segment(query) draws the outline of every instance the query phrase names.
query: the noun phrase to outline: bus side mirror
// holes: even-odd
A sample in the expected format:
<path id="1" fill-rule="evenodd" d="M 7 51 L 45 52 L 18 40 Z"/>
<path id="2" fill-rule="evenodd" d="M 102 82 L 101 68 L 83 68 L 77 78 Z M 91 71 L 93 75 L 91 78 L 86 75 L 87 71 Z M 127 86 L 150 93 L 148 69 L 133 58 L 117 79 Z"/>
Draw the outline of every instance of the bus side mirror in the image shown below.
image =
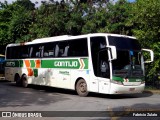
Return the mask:
<path id="1" fill-rule="evenodd" d="M 148 49 L 142 49 L 142 51 L 149 52 L 150 56 L 150 60 L 148 61 L 144 61 L 144 63 L 149 63 L 153 62 L 154 58 L 154 54 L 152 50 Z"/>
<path id="2" fill-rule="evenodd" d="M 114 60 L 117 59 L 117 54 L 116 47 L 114 46 L 107 46 L 108 49 L 109 47 L 111 58 L 110 56 L 110 60 Z"/>

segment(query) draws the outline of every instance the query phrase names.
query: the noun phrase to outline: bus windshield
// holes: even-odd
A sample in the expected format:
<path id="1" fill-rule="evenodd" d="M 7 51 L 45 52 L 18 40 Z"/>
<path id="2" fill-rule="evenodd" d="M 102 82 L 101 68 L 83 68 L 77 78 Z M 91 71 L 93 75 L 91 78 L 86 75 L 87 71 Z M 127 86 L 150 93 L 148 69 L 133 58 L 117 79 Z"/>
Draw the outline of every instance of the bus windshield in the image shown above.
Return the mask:
<path id="1" fill-rule="evenodd" d="M 112 45 L 116 46 L 117 50 L 117 59 L 112 61 L 113 76 L 126 78 L 131 77 L 138 77 L 143 76 L 143 73 L 141 61 L 141 49 L 140 45 L 136 40 L 131 38 L 119 37 L 109 36 L 109 44 Z"/>
<path id="2" fill-rule="evenodd" d="M 141 54 L 140 52 L 132 51 L 133 52 L 129 51 L 117 50 L 117 59 L 112 62 L 113 68 L 113 74 L 114 76 L 127 77 L 138 77 L 143 76 L 143 70 L 142 72 L 141 62 L 140 58 Z"/>

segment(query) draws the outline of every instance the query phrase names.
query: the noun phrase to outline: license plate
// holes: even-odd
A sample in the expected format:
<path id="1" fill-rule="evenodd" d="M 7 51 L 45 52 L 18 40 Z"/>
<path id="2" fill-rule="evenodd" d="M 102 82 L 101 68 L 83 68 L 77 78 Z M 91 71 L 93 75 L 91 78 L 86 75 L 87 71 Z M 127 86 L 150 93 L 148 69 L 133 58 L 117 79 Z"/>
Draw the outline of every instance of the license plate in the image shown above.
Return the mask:
<path id="1" fill-rule="evenodd" d="M 136 89 L 134 88 L 130 88 L 129 91 L 134 91 Z"/>

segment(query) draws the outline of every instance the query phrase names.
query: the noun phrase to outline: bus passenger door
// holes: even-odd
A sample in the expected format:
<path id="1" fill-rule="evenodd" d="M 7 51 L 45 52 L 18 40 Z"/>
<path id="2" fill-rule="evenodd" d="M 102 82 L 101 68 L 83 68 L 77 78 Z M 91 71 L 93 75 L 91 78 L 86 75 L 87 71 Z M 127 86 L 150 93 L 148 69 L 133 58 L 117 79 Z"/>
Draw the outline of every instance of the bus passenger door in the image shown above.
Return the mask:
<path id="1" fill-rule="evenodd" d="M 92 63 L 94 75 L 93 78 L 91 78 L 92 81 L 90 87 L 91 91 L 96 92 L 103 93 L 107 93 L 105 94 L 109 93 L 110 85 L 110 68 L 109 64 L 110 66 L 108 59 L 108 53 L 109 53 L 107 48 L 106 47 L 107 43 L 106 42 L 106 37 L 104 36 L 94 36 L 96 37 L 91 37 L 90 39 L 91 49 Z"/>
<path id="2" fill-rule="evenodd" d="M 110 66 L 108 56 L 108 50 L 106 49 L 102 50 L 98 53 L 97 69 L 97 76 L 99 84 L 99 93 L 107 93 L 105 94 L 109 93 L 110 85 Z"/>

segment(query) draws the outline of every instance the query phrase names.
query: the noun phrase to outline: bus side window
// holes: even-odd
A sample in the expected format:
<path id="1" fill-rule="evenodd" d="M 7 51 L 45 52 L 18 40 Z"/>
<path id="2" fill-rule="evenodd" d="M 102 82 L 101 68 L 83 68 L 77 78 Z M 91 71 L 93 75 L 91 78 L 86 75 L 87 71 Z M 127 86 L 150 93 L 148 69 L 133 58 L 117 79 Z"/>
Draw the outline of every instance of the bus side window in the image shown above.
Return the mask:
<path id="1" fill-rule="evenodd" d="M 43 49 L 42 56 L 45 57 L 54 57 L 54 52 L 55 44 L 52 42 L 47 42 L 49 43 L 45 43 Z"/>
<path id="2" fill-rule="evenodd" d="M 68 52 L 69 46 L 66 46 L 64 50 L 64 53 L 60 56 L 68 56 Z"/>
<path id="3" fill-rule="evenodd" d="M 32 55 L 33 47 L 31 47 L 30 50 L 29 56 L 31 59 Z"/>
<path id="4" fill-rule="evenodd" d="M 22 55 L 20 46 L 17 47 L 16 46 L 13 50 L 13 58 L 16 59 L 21 59 L 21 53 Z"/>
<path id="5" fill-rule="evenodd" d="M 36 52 L 36 57 L 39 57 L 40 56 L 40 52 Z"/>
<path id="6" fill-rule="evenodd" d="M 62 48 L 59 49 L 59 54 L 58 55 L 59 57 L 62 56 L 63 52 L 64 54 L 64 49 Z"/>
<path id="7" fill-rule="evenodd" d="M 41 47 L 39 45 L 35 45 L 31 47 L 29 55 L 30 58 L 39 58 L 40 57 L 40 53 Z"/>
<path id="8" fill-rule="evenodd" d="M 67 57 L 68 55 L 68 51 L 69 47 L 68 42 L 64 41 L 60 42 L 59 42 L 57 46 L 56 44 L 56 52 L 55 52 L 58 58 L 59 57 Z"/>
<path id="9" fill-rule="evenodd" d="M 28 54 L 22 54 L 22 58 L 28 58 Z"/>
<path id="10" fill-rule="evenodd" d="M 24 59 L 29 57 L 29 46 L 21 46 L 21 53 L 20 51 L 21 55 L 21 59 Z"/>
<path id="11" fill-rule="evenodd" d="M 59 47 L 60 46 L 56 45 L 55 50 L 55 57 L 58 57 L 59 53 Z"/>
<path id="12" fill-rule="evenodd" d="M 7 47 L 6 53 L 7 51 L 6 59 L 11 59 L 12 51 L 12 47 Z"/>
<path id="13" fill-rule="evenodd" d="M 49 53 L 49 56 L 54 56 L 54 51 L 49 51 L 48 55 Z"/>
<path id="14" fill-rule="evenodd" d="M 81 57 L 79 56 L 84 57 L 88 56 L 88 54 L 87 39 L 85 38 L 80 38 L 82 39 L 72 40 L 68 41 L 69 46 L 68 55 L 70 57 Z"/>

